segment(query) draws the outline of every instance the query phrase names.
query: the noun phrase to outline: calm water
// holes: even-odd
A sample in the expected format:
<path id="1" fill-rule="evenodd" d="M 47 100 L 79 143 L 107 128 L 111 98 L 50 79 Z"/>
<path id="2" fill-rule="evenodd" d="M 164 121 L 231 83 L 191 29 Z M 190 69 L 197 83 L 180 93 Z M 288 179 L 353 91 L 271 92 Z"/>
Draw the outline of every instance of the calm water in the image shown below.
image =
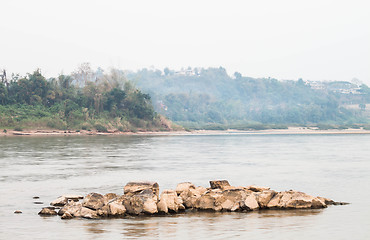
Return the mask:
<path id="1" fill-rule="evenodd" d="M 188 135 L 184 136 L 126 136 L 114 137 L 110 136 L 68 137 L 0 137 L 0 239 L 119 239 L 123 238 L 162 239 L 227 239 L 362 239 L 370 239 L 370 135 Z M 174 189 L 179 182 L 190 181 L 197 185 L 208 186 L 208 181 L 213 179 L 228 179 L 231 184 L 244 186 L 252 184 L 268 186 L 278 191 L 293 189 L 312 194 L 352 203 L 346 206 L 332 206 L 323 210 L 281 211 L 264 211 L 249 213 L 199 213 L 181 214 L 162 217 L 134 217 L 123 219 L 99 220 L 88 220 L 84 219 L 62 220 L 58 217 L 41 217 L 37 215 L 39 210 L 61 194 L 86 194 L 90 192 L 106 193 L 111 192 L 122 194 L 125 183 L 135 180 L 150 180 L 158 182 L 161 189 L 170 188 Z M 34 204 L 33 196 L 39 196 L 42 204 Z M 19 215 L 12 213 L 19 209 L 24 213 Z"/>

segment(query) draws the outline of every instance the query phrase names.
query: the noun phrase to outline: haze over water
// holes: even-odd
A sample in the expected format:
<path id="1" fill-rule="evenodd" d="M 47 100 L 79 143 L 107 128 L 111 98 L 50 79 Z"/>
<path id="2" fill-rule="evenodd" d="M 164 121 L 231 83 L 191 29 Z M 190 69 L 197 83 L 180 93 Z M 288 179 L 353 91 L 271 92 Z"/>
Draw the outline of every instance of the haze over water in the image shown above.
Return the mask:
<path id="1" fill-rule="evenodd" d="M 164 239 L 193 239 L 197 238 L 218 239 L 232 238 L 273 239 L 370 239 L 370 209 L 368 205 L 370 177 L 370 135 L 228 135 L 143 136 L 128 136 L 22 137 L 1 137 L 0 166 L 0 239 L 62 239 L 78 237 L 82 239 L 119 239 L 123 238 Z M 41 217 L 37 215 L 38 211 L 60 195 L 67 194 L 86 194 L 91 192 L 123 194 L 123 185 L 130 181 L 139 180 L 158 181 L 161 191 L 167 188 L 175 188 L 178 182 L 190 181 L 197 185 L 208 187 L 208 180 L 227 179 L 234 186 L 245 186 L 253 184 L 267 186 L 279 191 L 292 189 L 341 201 L 352 203 L 345 206 L 331 206 L 323 210 L 261 211 L 246 213 L 191 213 L 154 217 L 129 217 L 122 219 L 89 220 L 85 219 L 62 220 L 58 217 Z M 14 214 L 14 210 L 23 210 L 22 214 Z M 45 204 L 33 204 L 39 200 Z M 38 200 L 34 200 L 33 196 L 40 196 Z"/>

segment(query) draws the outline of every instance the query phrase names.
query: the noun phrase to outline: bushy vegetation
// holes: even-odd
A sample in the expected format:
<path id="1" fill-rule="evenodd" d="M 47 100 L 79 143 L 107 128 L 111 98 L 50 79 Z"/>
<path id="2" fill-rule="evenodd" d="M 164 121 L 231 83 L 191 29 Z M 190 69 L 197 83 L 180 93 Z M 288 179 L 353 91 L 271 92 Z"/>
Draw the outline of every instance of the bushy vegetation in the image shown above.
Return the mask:
<path id="1" fill-rule="evenodd" d="M 169 127 L 163 124 L 163 120 L 153 109 L 150 96 L 135 88 L 133 84 L 125 79 L 121 71 L 113 70 L 106 75 L 101 69 L 93 72 L 88 64 L 83 64 L 78 70 L 70 75 L 61 75 L 56 78 L 47 79 L 37 70 L 23 77 L 13 75 L 8 84 L 0 83 L 0 128 L 48 128 L 65 130 L 70 129 L 94 129 L 106 133 L 109 129 L 113 130 L 132 131 L 138 128 L 146 130 L 162 130 Z"/>
<path id="2" fill-rule="evenodd" d="M 327 82 L 324 89 L 316 89 L 301 79 L 294 81 L 281 81 L 271 78 L 258 78 L 244 77 L 239 73 L 235 73 L 232 77 L 228 75 L 225 69 L 221 68 L 197 69 L 190 68 L 177 72 L 167 68 L 163 71 L 143 69 L 136 72 L 127 72 L 128 79 L 135 80 L 138 87 L 150 94 L 155 104 L 155 109 L 172 120 L 186 127 L 193 128 L 208 128 L 221 129 L 230 127 L 243 129 L 279 126 L 297 125 L 302 126 L 314 126 L 318 124 L 325 124 L 333 126 L 338 125 L 364 124 L 369 122 L 369 115 L 366 111 L 366 103 L 370 103 L 370 89 L 364 84 L 357 90 L 356 94 L 349 93 L 345 94 L 339 91 L 343 88 L 351 88 L 354 84 L 347 82 Z M 354 109 L 347 108 L 351 104 L 358 107 Z"/>

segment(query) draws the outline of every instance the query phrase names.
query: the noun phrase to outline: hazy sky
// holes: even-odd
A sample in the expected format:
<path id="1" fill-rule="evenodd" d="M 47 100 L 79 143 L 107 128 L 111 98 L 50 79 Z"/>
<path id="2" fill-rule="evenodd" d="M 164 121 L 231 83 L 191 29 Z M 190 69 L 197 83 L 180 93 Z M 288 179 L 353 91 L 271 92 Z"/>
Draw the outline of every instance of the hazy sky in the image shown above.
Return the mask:
<path id="1" fill-rule="evenodd" d="M 231 75 L 236 70 L 246 76 L 259 77 L 274 77 L 280 79 L 295 79 L 300 78 L 314 80 L 350 80 L 355 77 L 370 85 L 370 1 L 348 0 L 312 0 L 308 1 L 290 0 L 246 0 L 242 1 L 190 0 L 183 1 L 169 0 L 126 1 L 120 0 L 89 1 L 11 0 L 0 0 L 0 69 L 5 68 L 10 72 L 25 73 L 40 68 L 46 76 L 55 76 L 61 72 L 70 73 L 82 62 L 90 62 L 94 68 L 98 66 L 104 68 L 115 67 L 134 70 L 140 68 L 153 66 L 161 69 L 168 67 L 176 69 L 183 67 L 225 67 Z"/>

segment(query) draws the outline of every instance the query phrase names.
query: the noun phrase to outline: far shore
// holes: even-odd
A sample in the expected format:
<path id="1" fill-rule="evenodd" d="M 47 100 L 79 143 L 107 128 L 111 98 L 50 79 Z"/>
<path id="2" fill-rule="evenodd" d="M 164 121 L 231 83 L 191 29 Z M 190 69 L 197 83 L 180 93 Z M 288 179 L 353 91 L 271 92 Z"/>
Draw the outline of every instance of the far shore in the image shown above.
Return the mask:
<path id="1" fill-rule="evenodd" d="M 126 132 L 113 131 L 109 132 L 103 132 L 80 130 L 82 131 L 64 130 L 25 130 L 21 131 L 7 130 L 6 133 L 2 131 L 0 132 L 0 136 L 97 136 L 101 135 L 106 136 L 113 136 L 136 135 L 236 135 L 240 134 L 247 135 L 289 135 L 312 134 L 370 134 L 370 130 L 358 129 L 342 129 L 344 130 L 334 129 L 322 130 L 309 128 L 305 127 L 290 127 L 287 129 L 277 129 L 255 130 L 235 130 L 231 129 L 227 130 L 204 130 L 182 131 L 148 131 Z"/>

